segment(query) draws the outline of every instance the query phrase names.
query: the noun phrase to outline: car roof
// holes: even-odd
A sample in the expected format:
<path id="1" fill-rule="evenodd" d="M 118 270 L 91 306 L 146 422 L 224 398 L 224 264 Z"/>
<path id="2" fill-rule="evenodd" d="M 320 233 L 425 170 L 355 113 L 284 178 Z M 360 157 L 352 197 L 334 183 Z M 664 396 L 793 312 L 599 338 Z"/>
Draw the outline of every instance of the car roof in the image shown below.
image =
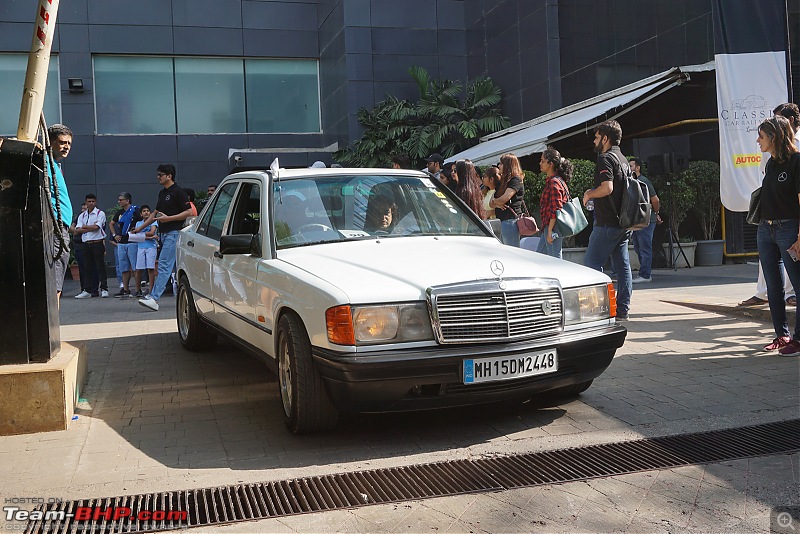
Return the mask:
<path id="1" fill-rule="evenodd" d="M 429 174 L 421 171 L 402 169 L 372 168 L 318 168 L 280 169 L 280 180 L 290 179 L 329 177 L 337 176 L 370 175 L 395 176 L 411 176 L 419 178 L 432 178 Z M 226 178 L 232 178 L 261 177 L 267 178 L 271 173 L 267 170 L 249 170 L 231 174 Z"/>

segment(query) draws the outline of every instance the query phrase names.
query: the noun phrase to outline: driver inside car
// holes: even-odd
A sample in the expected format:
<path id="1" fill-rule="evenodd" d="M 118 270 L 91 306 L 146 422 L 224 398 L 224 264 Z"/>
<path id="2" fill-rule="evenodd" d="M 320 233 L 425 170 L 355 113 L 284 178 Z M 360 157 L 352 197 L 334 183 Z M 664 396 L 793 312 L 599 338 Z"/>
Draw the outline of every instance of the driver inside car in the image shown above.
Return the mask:
<path id="1" fill-rule="evenodd" d="M 397 220 L 397 205 L 387 197 L 383 195 L 378 195 L 370 199 L 367 210 L 364 230 L 368 232 L 374 232 L 389 233 L 393 227 L 393 222 Z"/>

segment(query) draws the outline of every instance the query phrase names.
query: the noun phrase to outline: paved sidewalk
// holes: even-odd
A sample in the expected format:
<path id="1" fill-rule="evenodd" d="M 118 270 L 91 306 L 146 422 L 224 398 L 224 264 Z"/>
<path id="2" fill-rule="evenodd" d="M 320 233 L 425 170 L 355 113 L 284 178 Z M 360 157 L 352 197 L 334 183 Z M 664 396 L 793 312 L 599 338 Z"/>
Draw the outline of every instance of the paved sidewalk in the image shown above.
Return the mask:
<path id="1" fill-rule="evenodd" d="M 78 288 L 68 281 L 61 310 L 63 340 L 89 340 L 89 381 L 76 419 L 67 431 L 0 438 L 1 497 L 85 498 L 264 481 L 461 458 L 478 458 L 748 425 L 800 417 L 800 359 L 766 354 L 759 349 L 773 337 L 770 324 L 667 303 L 679 301 L 718 305 L 730 309 L 753 294 L 757 270 L 752 264 L 720 267 L 654 271 L 654 283 L 634 287 L 628 339 L 608 370 L 581 397 L 555 405 L 529 403 L 432 412 L 348 417 L 335 431 L 323 435 L 296 437 L 285 431 L 275 378 L 258 362 L 224 342 L 210 352 L 193 353 L 182 350 L 176 335 L 174 299 L 163 296 L 159 312 L 149 312 L 131 299 L 72 299 Z M 218 527 L 212 530 L 239 532 L 529 532 L 533 531 L 672 532 L 680 531 L 768 532 L 771 507 L 799 504 L 800 458 L 794 453 L 487 494 L 469 495 L 304 515 Z M 0 518 L 0 528 L 13 527 Z"/>

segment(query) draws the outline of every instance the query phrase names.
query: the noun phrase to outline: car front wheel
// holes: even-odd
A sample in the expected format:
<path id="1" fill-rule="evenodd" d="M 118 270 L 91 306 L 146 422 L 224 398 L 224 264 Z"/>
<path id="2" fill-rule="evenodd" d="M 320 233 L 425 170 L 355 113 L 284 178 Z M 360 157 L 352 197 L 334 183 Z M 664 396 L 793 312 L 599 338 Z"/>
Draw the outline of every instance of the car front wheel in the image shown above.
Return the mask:
<path id="1" fill-rule="evenodd" d="M 280 320 L 278 326 L 278 374 L 280 394 L 283 406 L 285 424 L 291 432 L 298 434 L 323 431 L 335 427 L 338 419 L 338 411 L 330 400 L 318 371 L 313 363 L 309 338 L 299 318 L 291 314 L 286 314 Z"/>
<path id="2" fill-rule="evenodd" d="M 209 327 L 202 322 L 197 312 L 190 289 L 188 281 L 185 276 L 181 278 L 178 290 L 176 311 L 179 336 L 183 347 L 187 349 L 196 351 L 207 348 L 211 348 L 216 344 L 217 336 Z"/>

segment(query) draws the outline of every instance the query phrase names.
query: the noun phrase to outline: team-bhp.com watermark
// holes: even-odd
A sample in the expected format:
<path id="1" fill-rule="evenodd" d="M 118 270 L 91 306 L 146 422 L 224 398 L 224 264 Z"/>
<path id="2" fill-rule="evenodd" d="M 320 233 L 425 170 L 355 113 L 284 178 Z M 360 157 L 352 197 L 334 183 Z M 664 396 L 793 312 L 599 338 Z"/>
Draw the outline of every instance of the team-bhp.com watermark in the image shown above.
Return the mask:
<path id="1" fill-rule="evenodd" d="M 68 512 L 63 510 L 36 509 L 36 507 L 43 508 L 47 505 L 59 504 L 63 501 L 58 498 L 16 497 L 4 499 L 3 515 L 6 522 L 18 522 L 18 523 L 6 523 L 5 528 L 9 530 L 21 530 L 26 526 L 19 522 L 37 521 L 43 521 L 59 523 L 70 521 L 76 524 L 83 522 L 118 522 L 122 521 L 143 522 L 158 521 L 185 522 L 188 517 L 188 511 L 172 510 L 134 510 L 128 507 L 79 506 Z"/>

